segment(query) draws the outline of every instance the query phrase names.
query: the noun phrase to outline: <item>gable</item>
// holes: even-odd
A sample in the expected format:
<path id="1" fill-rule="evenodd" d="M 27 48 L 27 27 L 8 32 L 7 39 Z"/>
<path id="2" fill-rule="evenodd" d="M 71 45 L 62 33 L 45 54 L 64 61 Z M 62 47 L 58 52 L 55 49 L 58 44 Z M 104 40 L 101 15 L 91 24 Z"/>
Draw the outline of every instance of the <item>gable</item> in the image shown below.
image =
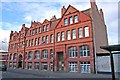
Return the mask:
<path id="1" fill-rule="evenodd" d="M 49 22 L 46 18 L 43 23 L 43 24 Z"/>
<path id="2" fill-rule="evenodd" d="M 64 14 L 65 15 L 78 11 L 77 9 L 70 5 L 69 5 L 67 9 Z"/>

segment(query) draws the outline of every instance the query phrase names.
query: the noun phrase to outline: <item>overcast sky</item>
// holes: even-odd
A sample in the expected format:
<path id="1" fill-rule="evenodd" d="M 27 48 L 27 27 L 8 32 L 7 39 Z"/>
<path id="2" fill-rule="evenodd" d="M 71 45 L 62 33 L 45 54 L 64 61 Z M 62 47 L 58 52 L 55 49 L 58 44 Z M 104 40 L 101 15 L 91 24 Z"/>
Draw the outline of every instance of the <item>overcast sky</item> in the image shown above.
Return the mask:
<path id="1" fill-rule="evenodd" d="M 0 4 L 0 45 L 2 44 L 4 47 L 5 43 L 3 45 L 2 41 L 5 41 L 7 44 L 9 41 L 9 35 L 11 30 L 14 31 L 19 31 L 21 29 L 21 25 L 25 23 L 27 26 L 28 28 L 29 26 L 31 21 L 40 21 L 41 23 L 46 19 L 50 20 L 50 18 L 54 15 L 56 15 L 57 18 L 60 18 L 61 14 L 61 10 L 62 6 L 65 6 L 67 8 L 69 4 L 73 6 L 77 9 L 81 11 L 86 9 L 90 8 L 90 0 L 57 0 L 58 1 L 52 0 L 40 0 L 42 1 L 36 0 L 0 0 L 3 2 L 1 3 Z M 105 22 L 107 26 L 108 40 L 110 45 L 111 44 L 117 44 L 118 42 L 118 1 L 120 0 L 104 0 L 106 1 L 100 0 L 96 0 L 96 3 L 99 9 L 102 8 L 104 13 Z"/>

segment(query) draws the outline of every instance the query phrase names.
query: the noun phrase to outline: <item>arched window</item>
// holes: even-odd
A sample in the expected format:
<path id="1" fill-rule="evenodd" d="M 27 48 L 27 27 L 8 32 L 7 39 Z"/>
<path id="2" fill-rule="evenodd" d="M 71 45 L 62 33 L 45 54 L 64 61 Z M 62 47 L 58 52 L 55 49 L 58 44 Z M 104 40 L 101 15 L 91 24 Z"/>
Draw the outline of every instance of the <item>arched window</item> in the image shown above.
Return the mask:
<path id="1" fill-rule="evenodd" d="M 33 53 L 31 52 L 29 52 L 28 57 L 29 60 L 32 60 Z"/>
<path id="2" fill-rule="evenodd" d="M 48 50 L 42 50 L 42 58 L 44 59 L 48 58 Z"/>
<path id="3" fill-rule="evenodd" d="M 16 60 L 17 58 L 17 53 L 15 53 L 13 57 L 13 60 Z"/>
<path id="4" fill-rule="evenodd" d="M 77 48 L 75 47 L 71 47 L 68 49 L 69 57 L 72 58 L 76 58 L 77 56 Z"/>
<path id="5" fill-rule="evenodd" d="M 12 54 L 10 54 L 10 60 L 12 60 Z"/>
<path id="6" fill-rule="evenodd" d="M 35 51 L 35 59 L 40 59 L 40 52 L 39 51 Z"/>
<path id="7" fill-rule="evenodd" d="M 81 46 L 80 49 L 80 56 L 85 57 L 90 56 L 90 51 L 89 46 L 85 45 L 83 46 Z"/>

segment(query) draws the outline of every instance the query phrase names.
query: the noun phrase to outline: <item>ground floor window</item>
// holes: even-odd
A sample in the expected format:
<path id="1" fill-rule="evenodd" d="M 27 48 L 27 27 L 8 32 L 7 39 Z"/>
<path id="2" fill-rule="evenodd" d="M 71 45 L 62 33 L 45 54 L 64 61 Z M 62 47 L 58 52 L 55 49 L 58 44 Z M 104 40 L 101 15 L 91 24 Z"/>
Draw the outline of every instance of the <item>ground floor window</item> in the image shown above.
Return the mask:
<path id="1" fill-rule="evenodd" d="M 69 72 L 77 72 L 78 69 L 77 62 L 69 62 Z"/>
<path id="2" fill-rule="evenodd" d="M 47 71 L 48 64 L 46 63 L 48 62 L 42 62 L 42 70 Z"/>
<path id="3" fill-rule="evenodd" d="M 50 71 L 53 71 L 53 63 L 51 61 L 50 66 Z"/>
<path id="4" fill-rule="evenodd" d="M 80 62 L 80 72 L 83 73 L 90 73 L 91 71 L 90 66 L 90 62 Z"/>
<path id="5" fill-rule="evenodd" d="M 15 70 L 16 66 L 16 62 L 13 63 L 13 67 Z"/>
<path id="6" fill-rule="evenodd" d="M 9 65 L 10 68 L 12 68 L 12 62 L 10 62 Z"/>
<path id="7" fill-rule="evenodd" d="M 32 62 L 28 62 L 28 69 L 32 69 Z"/>
<path id="8" fill-rule="evenodd" d="M 34 64 L 34 68 L 35 70 L 39 70 L 39 62 L 35 62 Z"/>

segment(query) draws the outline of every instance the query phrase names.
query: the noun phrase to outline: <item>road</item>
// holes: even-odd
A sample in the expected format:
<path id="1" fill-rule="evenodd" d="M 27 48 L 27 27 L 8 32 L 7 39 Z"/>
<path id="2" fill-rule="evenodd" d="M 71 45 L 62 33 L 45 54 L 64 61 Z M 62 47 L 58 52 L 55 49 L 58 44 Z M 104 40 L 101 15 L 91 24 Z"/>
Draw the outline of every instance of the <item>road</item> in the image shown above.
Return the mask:
<path id="1" fill-rule="evenodd" d="M 77 79 L 81 78 L 83 80 L 85 77 L 86 79 L 84 80 L 89 80 L 89 79 L 93 80 L 94 77 L 94 80 L 97 79 L 97 80 L 100 79 L 102 80 L 103 77 L 104 79 L 105 80 L 106 77 L 106 79 L 109 78 L 109 80 L 111 80 L 110 77 L 111 79 L 111 74 L 85 74 L 75 73 L 57 72 L 44 71 L 40 71 L 36 70 L 38 71 L 33 70 L 29 70 L 17 69 L 8 69 L 7 71 L 3 71 L 2 74 L 2 76 L 3 80 L 5 79 L 3 78 L 10 78 L 8 79 L 12 78 L 21 78 L 23 80 L 23 78 L 27 78 L 25 80 L 28 78 L 37 78 L 33 80 L 39 79 L 40 80 L 44 80 L 39 78 L 54 78 L 54 79 L 58 78 L 56 79 L 61 78 L 69 78 L 69 79 L 72 78 L 79 78 Z M 16 80 L 18 80 L 18 79 L 14 79 Z M 15 80 L 13 79 L 11 79 L 13 80 Z M 66 80 L 68 79 L 66 79 L 64 79 Z M 73 80 L 75 79 L 71 79 Z"/>

